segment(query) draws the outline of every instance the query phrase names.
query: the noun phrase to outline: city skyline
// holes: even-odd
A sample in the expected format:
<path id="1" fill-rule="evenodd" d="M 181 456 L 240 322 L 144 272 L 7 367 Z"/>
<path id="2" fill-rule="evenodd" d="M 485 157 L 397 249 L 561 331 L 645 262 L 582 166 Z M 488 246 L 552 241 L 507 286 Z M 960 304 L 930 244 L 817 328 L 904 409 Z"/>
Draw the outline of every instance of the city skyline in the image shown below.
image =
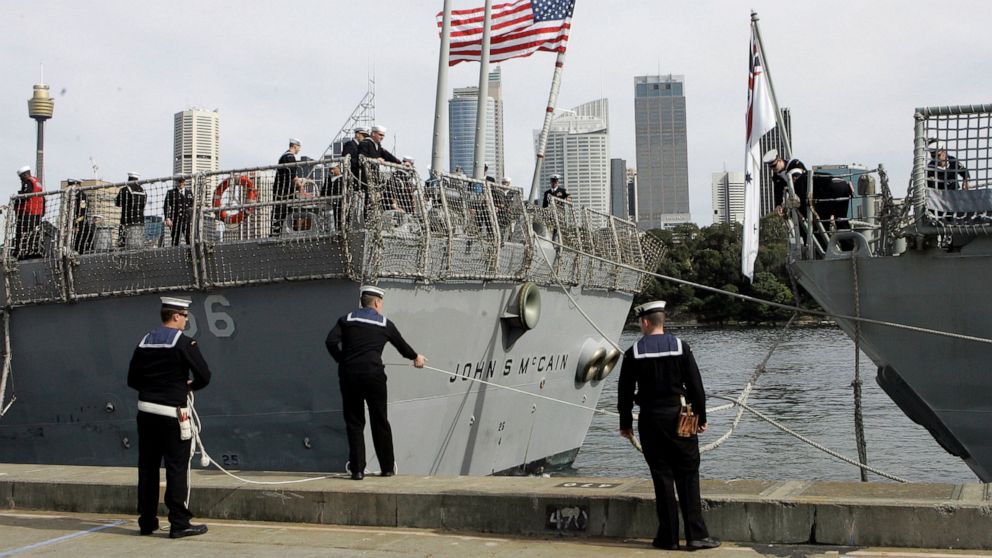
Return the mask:
<path id="1" fill-rule="evenodd" d="M 386 0 L 373 4 L 336 4 L 302 1 L 289 13 L 255 1 L 239 6 L 241 25 L 220 34 L 196 32 L 187 25 L 186 13 L 217 22 L 230 15 L 225 7 L 180 0 L 166 7 L 107 0 L 88 5 L 52 0 L 42 18 L 27 4 L 12 4 L 7 11 L 11 29 L 3 37 L 5 79 L 0 85 L 2 169 L 34 164 L 35 122 L 28 118 L 26 103 L 43 70 L 58 110 L 46 126 L 46 190 L 67 177 L 91 177 L 92 156 L 102 176 L 114 180 L 133 169 L 150 178 L 172 173 L 164 154 L 172 152 L 172 116 L 177 108 L 193 105 L 219 107 L 224 116 L 223 167 L 234 168 L 276 163 L 288 136 L 301 138 L 304 155 L 319 156 L 367 89 L 367 77 L 376 76 L 377 122 L 389 127 L 388 148 L 416 158 L 423 175 L 430 159 L 438 43 L 435 16 L 442 3 L 414 3 Z M 911 171 L 913 109 L 923 106 L 985 103 L 992 77 L 972 70 L 987 61 L 992 47 L 974 37 L 984 36 L 980 22 L 992 15 L 992 4 L 949 1 L 947 9 L 972 14 L 956 21 L 919 17 L 929 6 L 922 1 L 863 3 L 840 0 L 831 4 L 757 0 L 746 6 L 731 1 L 701 0 L 674 12 L 648 0 L 577 3 L 557 107 L 575 106 L 593 97 L 610 99 L 611 156 L 634 162 L 632 75 L 686 74 L 692 90 L 687 108 L 690 206 L 694 222 L 708 222 L 711 214 L 710 173 L 718 168 L 742 169 L 750 10 L 757 10 L 778 100 L 799 115 L 793 126 L 795 155 L 809 165 L 836 163 L 886 164 L 895 195 L 903 195 Z M 505 117 L 506 173 L 527 190 L 534 170 L 532 131 L 543 121 L 555 55 L 539 53 L 501 64 Z M 389 27 L 389 39 L 364 45 L 360 56 L 340 56 L 356 50 L 353 33 L 328 33 L 327 20 L 355 26 L 374 21 Z M 477 84 L 479 64 L 463 63 L 451 69 L 450 85 Z M 37 41 L 36 36 L 73 36 L 86 29 L 85 37 L 70 48 L 60 41 Z M 948 75 L 969 75 L 952 86 L 922 70 L 936 66 Z M 937 34 L 945 39 L 940 53 L 918 38 Z M 286 26 L 292 26 L 295 61 L 287 53 Z M 16 190 L 16 181 L 0 182 L 0 192 L 5 198 Z M 479 1 L 453 0 L 455 10 L 479 5 Z M 888 21 L 886 34 L 876 33 L 879 20 Z M 795 26 L 797 20 L 815 22 L 808 26 Z"/>

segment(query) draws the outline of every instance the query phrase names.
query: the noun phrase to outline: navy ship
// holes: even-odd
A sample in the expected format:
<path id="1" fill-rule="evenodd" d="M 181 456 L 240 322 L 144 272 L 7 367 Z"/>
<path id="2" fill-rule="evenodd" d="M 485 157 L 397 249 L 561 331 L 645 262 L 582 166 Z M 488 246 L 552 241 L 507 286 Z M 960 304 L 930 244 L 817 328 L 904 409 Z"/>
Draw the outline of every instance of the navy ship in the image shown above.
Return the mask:
<path id="1" fill-rule="evenodd" d="M 386 291 L 386 314 L 430 364 L 449 373 L 414 369 L 387 345 L 390 409 L 399 473 L 479 475 L 524 472 L 571 464 L 585 438 L 605 379 L 621 355 L 614 347 L 644 276 L 629 269 L 577 254 L 581 252 L 637 269 L 653 269 L 661 250 L 631 222 L 559 201 L 543 209 L 526 201 L 520 190 L 444 173 L 422 182 L 413 167 L 361 160 L 362 188 L 346 158 L 112 184 L 87 183 L 52 192 L 13 196 L 12 207 L 39 196 L 45 207 L 40 225 L 21 232 L 13 215 L 7 221 L 3 258 L 3 359 L 0 435 L 3 462 L 130 467 L 137 461 L 136 394 L 124 385 L 130 355 L 143 333 L 156 325 L 160 294 L 192 298 L 190 328 L 215 372 L 212 384 L 196 398 L 206 450 L 223 466 L 240 470 L 345 471 L 347 448 L 336 369 L 323 341 L 337 318 L 357 307 L 359 284 L 375 284 Z M 184 226 L 162 218 L 166 193 L 181 182 L 194 193 L 188 242 L 180 233 L 174 246 L 170 227 Z M 301 178 L 292 198 L 272 197 L 277 171 L 294 168 Z M 117 207 L 121 189 L 142 190 L 144 223 L 130 224 L 128 201 Z M 532 397 L 475 381 L 480 380 L 546 397 Z M 338 163 L 345 173 L 336 179 L 330 169 Z M 381 466 L 370 456 L 369 470 Z"/>
<path id="2" fill-rule="evenodd" d="M 877 382 L 908 417 L 926 428 L 943 449 L 965 461 L 982 482 L 992 482 L 992 371 L 992 345 L 989 339 L 992 326 L 984 285 L 992 268 L 992 191 L 989 187 L 992 105 L 916 108 L 912 179 L 905 199 L 894 199 L 883 168 L 848 171 L 846 176 L 858 185 L 850 213 L 852 230 L 836 230 L 815 215 L 812 202 L 805 214 L 791 210 L 792 268 L 803 287 L 831 314 L 839 315 L 838 324 L 878 366 Z M 858 317 L 913 327 L 909 329 L 851 319 Z M 882 191 L 873 191 L 877 179 Z"/>

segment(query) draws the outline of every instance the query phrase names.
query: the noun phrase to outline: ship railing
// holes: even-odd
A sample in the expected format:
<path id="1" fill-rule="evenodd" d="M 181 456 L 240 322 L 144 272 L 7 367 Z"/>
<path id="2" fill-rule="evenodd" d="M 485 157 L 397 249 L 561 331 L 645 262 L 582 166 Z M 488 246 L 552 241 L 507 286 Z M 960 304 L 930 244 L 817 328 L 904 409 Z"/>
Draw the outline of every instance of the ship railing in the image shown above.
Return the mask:
<path id="1" fill-rule="evenodd" d="M 937 236 L 949 243 L 952 236 L 975 236 L 992 234 L 992 123 L 992 104 L 916 108 L 915 114 L 914 164 L 907 200 L 911 203 L 914 219 L 897 233 L 920 239 L 929 236 Z"/>
<path id="2" fill-rule="evenodd" d="M 324 278 L 344 278 L 369 282 L 386 276 L 426 280 L 528 280 L 552 286 L 557 278 L 570 285 L 637 292 L 643 276 L 614 264 L 655 267 L 659 253 L 632 223 L 588 209 L 557 201 L 544 210 L 525 202 L 522 190 L 443 173 L 423 182 L 412 167 L 361 160 L 359 177 L 351 175 L 349 160 L 328 159 L 120 183 L 97 183 L 50 192 L 13 196 L 11 206 L 42 208 L 41 214 L 26 220 L 15 209 L 5 223 L 3 252 L 6 305 L 20 305 L 134 294 Z M 301 179 L 288 190 L 281 186 L 287 169 Z M 328 181 L 335 163 L 344 171 L 338 180 Z M 180 185 L 193 196 L 178 196 Z M 549 270 L 544 255 L 554 262 Z"/>
<path id="3" fill-rule="evenodd" d="M 882 166 L 873 169 L 836 165 L 812 166 L 803 184 L 794 184 L 791 176 L 786 176 L 787 187 L 791 201 L 789 216 L 791 244 L 794 256 L 800 259 L 818 259 L 836 257 L 846 257 L 855 249 L 866 249 L 863 257 L 883 252 L 883 218 L 888 189 L 887 177 Z"/>

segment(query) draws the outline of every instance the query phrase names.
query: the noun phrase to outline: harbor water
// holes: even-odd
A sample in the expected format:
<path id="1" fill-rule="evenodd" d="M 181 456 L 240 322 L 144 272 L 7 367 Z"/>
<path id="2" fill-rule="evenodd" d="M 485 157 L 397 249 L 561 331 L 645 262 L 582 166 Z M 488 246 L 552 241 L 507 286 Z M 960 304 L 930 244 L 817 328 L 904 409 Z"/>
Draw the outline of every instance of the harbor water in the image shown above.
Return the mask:
<path id="1" fill-rule="evenodd" d="M 855 359 L 853 342 L 836 327 L 810 327 L 790 329 L 767 364 L 767 370 L 757 381 L 748 402 L 751 406 L 812 440 L 849 457 L 857 458 L 854 422 L 853 380 Z M 863 413 L 869 465 L 914 482 L 977 482 L 977 478 L 960 459 L 945 452 L 925 429 L 906 417 L 875 382 L 876 366 L 862 353 L 860 367 L 863 384 Z M 759 479 L 858 480 L 858 468 L 834 458 L 781 431 L 746 411 L 735 433 L 719 447 L 702 455 L 701 476 L 713 479 Z M 692 346 L 707 393 L 736 397 L 781 333 L 781 328 L 675 328 L 669 329 Z M 576 475 L 650 477 L 642 456 L 619 434 L 617 417 L 597 414 L 574 465 Z M 710 415 L 708 431 L 700 436 L 701 446 L 718 438 L 731 426 L 737 409 Z M 616 412 L 618 369 L 607 380 L 598 407 Z M 621 337 L 621 346 L 626 350 L 639 336 L 629 330 Z M 727 402 L 712 398 L 707 401 L 710 408 Z M 886 481 L 881 477 L 869 473 L 870 481 Z"/>

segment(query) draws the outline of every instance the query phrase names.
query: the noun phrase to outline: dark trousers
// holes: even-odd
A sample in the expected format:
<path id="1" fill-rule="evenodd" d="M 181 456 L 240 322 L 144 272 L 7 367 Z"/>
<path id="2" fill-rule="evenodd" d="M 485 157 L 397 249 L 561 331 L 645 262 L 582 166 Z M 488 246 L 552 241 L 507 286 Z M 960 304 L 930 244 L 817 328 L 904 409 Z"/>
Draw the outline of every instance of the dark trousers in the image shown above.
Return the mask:
<path id="1" fill-rule="evenodd" d="M 384 372 L 373 373 L 355 374 L 342 373 L 339 377 L 342 396 L 343 412 L 349 446 L 349 454 L 350 470 L 355 472 L 364 471 L 366 466 L 364 435 L 365 421 L 365 406 L 367 402 L 374 446 L 382 471 L 394 471 L 394 456 L 391 429 L 387 415 L 387 378 Z"/>
<path id="2" fill-rule="evenodd" d="M 681 508 L 686 542 L 708 538 L 708 532 L 702 517 L 699 478 L 698 437 L 681 438 L 676 435 L 679 407 L 670 407 L 656 411 L 641 410 L 638 427 L 645 458 L 650 468 L 656 497 L 656 507 L 659 523 L 655 544 L 662 547 L 671 547 L 679 542 L 679 512 Z"/>
<path id="3" fill-rule="evenodd" d="M 184 238 L 187 245 L 190 244 L 191 226 L 191 218 L 179 218 L 174 220 L 171 229 L 171 241 L 173 246 L 179 245 L 181 238 Z"/>
<path id="4" fill-rule="evenodd" d="M 152 530 L 158 527 L 157 515 L 160 477 L 159 469 L 164 459 L 166 474 L 166 488 L 164 500 L 169 512 L 168 517 L 172 530 L 190 528 L 192 515 L 187 505 L 189 480 L 188 475 L 191 450 L 191 441 L 181 441 L 177 418 L 157 415 L 138 411 L 137 415 L 139 455 L 138 460 L 138 501 L 139 525 L 142 530 Z"/>
<path id="5" fill-rule="evenodd" d="M 272 213 L 270 231 L 270 236 L 279 236 L 283 229 L 285 221 L 289 213 L 289 206 L 285 203 L 272 205 Z M 274 201 L 285 201 L 292 198 L 289 196 L 274 196 Z"/>

